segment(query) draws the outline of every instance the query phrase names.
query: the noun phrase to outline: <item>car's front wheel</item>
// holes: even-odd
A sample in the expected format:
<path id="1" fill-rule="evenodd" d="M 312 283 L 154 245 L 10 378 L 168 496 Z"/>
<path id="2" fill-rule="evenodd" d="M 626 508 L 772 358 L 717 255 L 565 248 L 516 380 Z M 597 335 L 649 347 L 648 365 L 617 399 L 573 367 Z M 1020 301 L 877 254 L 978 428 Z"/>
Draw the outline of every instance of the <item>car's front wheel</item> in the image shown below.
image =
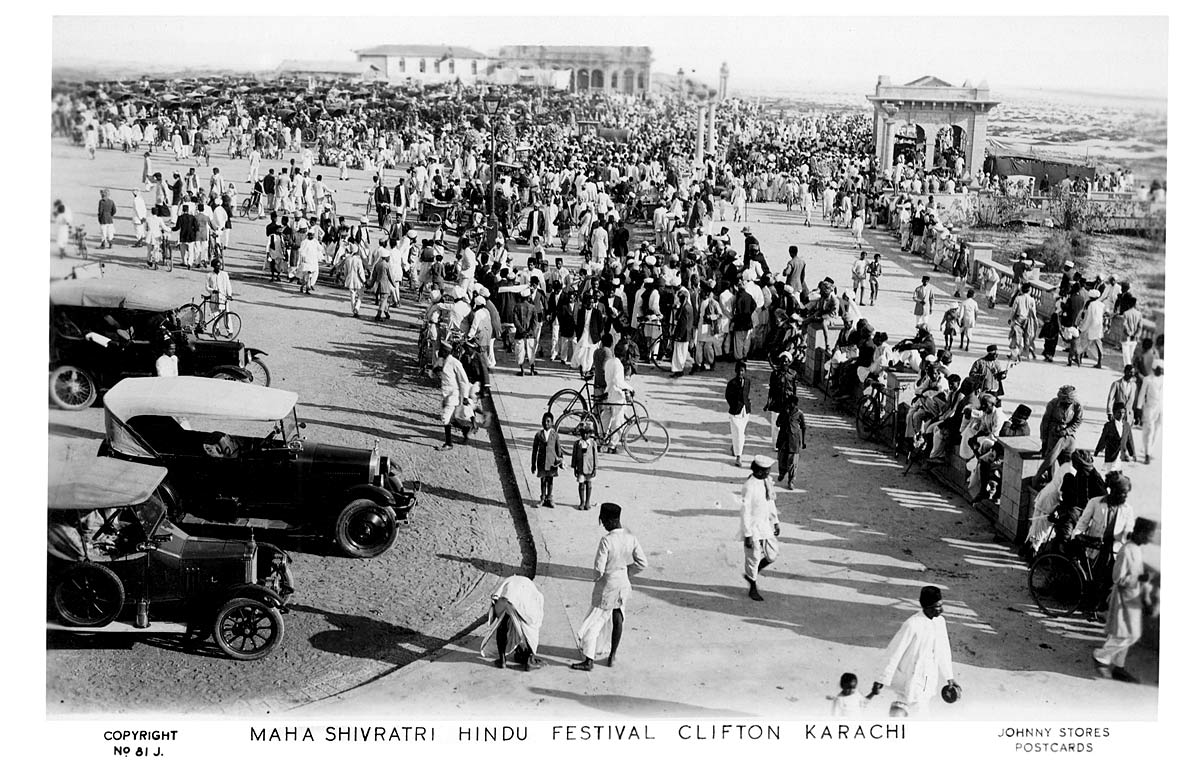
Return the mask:
<path id="1" fill-rule="evenodd" d="M 111 623 L 120 613 L 125 603 L 125 589 L 120 579 L 110 568 L 91 562 L 77 562 L 64 571 L 53 588 L 52 596 L 55 612 L 60 620 L 66 625 L 78 627 L 99 628 Z"/>
<path id="2" fill-rule="evenodd" d="M 234 598 L 225 603 L 218 611 L 213 628 L 214 641 L 226 655 L 238 660 L 258 660 L 270 654 L 280 643 L 284 634 L 284 623 L 278 610 L 254 599 L 246 598 Z"/>
<path id="3" fill-rule="evenodd" d="M 82 410 L 93 405 L 97 396 L 97 386 L 95 380 L 86 370 L 70 365 L 63 365 L 52 371 L 49 377 L 50 396 L 56 406 L 66 410 Z"/>
<path id="4" fill-rule="evenodd" d="M 348 555 L 358 558 L 373 558 L 387 551 L 396 539 L 398 528 L 395 512 L 391 507 L 379 504 L 369 499 L 363 498 L 351 501 L 342 511 L 338 517 L 335 525 L 334 538 L 339 548 Z"/>

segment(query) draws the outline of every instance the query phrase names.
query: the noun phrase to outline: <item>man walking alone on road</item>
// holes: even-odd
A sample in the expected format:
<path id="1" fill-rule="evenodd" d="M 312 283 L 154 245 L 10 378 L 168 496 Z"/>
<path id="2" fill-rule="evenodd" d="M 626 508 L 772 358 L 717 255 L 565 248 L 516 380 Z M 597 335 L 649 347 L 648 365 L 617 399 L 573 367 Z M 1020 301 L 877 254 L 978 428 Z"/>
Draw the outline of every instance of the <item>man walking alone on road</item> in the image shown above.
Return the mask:
<path id="1" fill-rule="evenodd" d="M 600 522 L 607 533 L 600 540 L 593 566 L 596 575 L 591 598 L 591 609 L 581 625 L 577 640 L 583 659 L 569 668 L 582 671 L 592 671 L 596 652 L 596 644 L 611 615 L 612 630 L 608 666 L 613 667 L 623 632 L 624 610 L 633 591 L 629 577 L 643 571 L 649 563 L 637 537 L 621 526 L 621 506 L 614 503 L 602 503 L 600 510 Z"/>
<path id="2" fill-rule="evenodd" d="M 953 667 L 946 623 L 942 613 L 942 594 L 937 586 L 924 586 L 920 592 L 919 603 L 922 610 L 907 619 L 887 647 L 885 665 L 879 680 L 874 683 L 872 693 L 877 693 L 887 686 L 892 686 L 901 698 L 892 705 L 892 717 L 905 717 L 915 708 L 933 698 L 939 692 L 939 679 L 944 679 L 946 684 L 960 692 L 960 688 L 953 678 Z"/>
<path id="3" fill-rule="evenodd" d="M 740 536 L 743 542 L 745 561 L 744 577 L 749 584 L 749 598 L 755 601 L 764 601 L 757 587 L 758 574 L 777 559 L 780 528 L 775 497 L 775 490 L 770 478 L 770 473 L 774 463 L 769 457 L 756 455 L 751 464 L 751 476 L 744 481 L 741 497 L 741 523 Z"/>

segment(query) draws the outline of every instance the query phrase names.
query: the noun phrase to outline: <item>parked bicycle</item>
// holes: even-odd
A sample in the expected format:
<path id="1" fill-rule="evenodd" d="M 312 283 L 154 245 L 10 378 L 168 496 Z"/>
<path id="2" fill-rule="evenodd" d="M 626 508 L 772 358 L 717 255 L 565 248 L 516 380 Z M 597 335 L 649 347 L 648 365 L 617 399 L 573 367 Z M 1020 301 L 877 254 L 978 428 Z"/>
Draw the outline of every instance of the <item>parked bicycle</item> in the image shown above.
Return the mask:
<path id="1" fill-rule="evenodd" d="M 547 410 L 556 419 L 573 410 L 581 410 L 587 413 L 593 413 L 595 409 L 593 401 L 593 379 L 594 373 L 590 372 L 582 376 L 582 381 L 579 389 L 565 388 L 558 391 L 548 400 Z M 649 413 L 644 404 L 635 399 L 630 399 L 636 414 L 641 417 L 649 418 Z"/>
<path id="2" fill-rule="evenodd" d="M 650 338 L 646 332 L 647 322 L 643 319 L 637 330 L 638 345 L 644 361 L 648 361 L 661 371 L 669 371 L 671 364 L 671 344 L 668 338 L 662 333 Z M 664 324 L 657 322 L 660 330 Z"/>
<path id="3" fill-rule="evenodd" d="M 670 450 L 670 435 L 665 426 L 643 414 L 630 397 L 622 403 L 602 403 L 590 410 L 576 409 L 566 412 L 556 420 L 555 427 L 565 448 L 569 448 L 582 436 L 584 429 L 590 429 L 601 448 L 611 452 L 615 450 L 614 441 L 619 440 L 622 448 L 634 461 L 641 463 L 651 463 L 658 460 Z M 600 413 L 606 409 L 614 409 L 609 428 L 602 433 L 603 423 Z"/>
<path id="4" fill-rule="evenodd" d="M 240 332 L 242 324 L 240 317 L 237 313 L 229 310 L 227 302 L 219 305 L 218 312 L 210 318 L 205 311 L 210 308 L 209 304 L 196 304 L 194 301 L 180 307 L 177 312 L 180 323 L 184 330 L 200 334 L 208 334 L 216 339 L 225 340 L 235 340 Z"/>
<path id="5" fill-rule="evenodd" d="M 257 220 L 262 215 L 261 210 L 261 195 L 256 193 L 245 198 L 241 203 L 238 209 L 239 216 L 244 219 L 251 220 Z"/>
<path id="6" fill-rule="evenodd" d="M 870 377 L 864 382 L 855 413 L 856 431 L 863 441 L 879 440 L 895 448 L 897 432 L 897 414 L 895 408 L 895 392 L 891 391 L 877 378 Z"/>

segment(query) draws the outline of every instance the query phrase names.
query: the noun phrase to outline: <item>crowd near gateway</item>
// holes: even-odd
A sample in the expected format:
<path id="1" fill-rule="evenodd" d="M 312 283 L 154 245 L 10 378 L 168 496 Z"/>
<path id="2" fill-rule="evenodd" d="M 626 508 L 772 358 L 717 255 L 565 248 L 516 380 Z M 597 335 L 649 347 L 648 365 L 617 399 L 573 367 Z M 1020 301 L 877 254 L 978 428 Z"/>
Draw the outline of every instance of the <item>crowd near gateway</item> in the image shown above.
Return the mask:
<path id="1" fill-rule="evenodd" d="M 803 481 L 811 405 L 799 384 L 813 385 L 914 467 L 965 466 L 964 488 L 979 505 L 1002 501 L 1006 440 L 1029 439 L 1038 450 L 1031 525 L 1020 548 L 1038 604 L 1052 614 L 1080 613 L 1105 624 L 1107 640 L 1087 658 L 1100 677 L 1137 684 L 1124 662 L 1157 602 L 1157 574 L 1142 555 L 1157 526 L 1129 507 L 1130 470 L 1149 465 L 1160 450 L 1165 338 L 1144 313 L 1129 280 L 1065 270 L 1047 283 L 1032 261 L 974 267 L 966 245 L 955 237 L 947 196 L 1000 184 L 970 164 L 955 132 L 881 148 L 867 114 L 781 111 L 682 79 L 657 92 L 643 75 L 580 70 L 548 83 L 484 83 L 476 65 L 469 78 L 377 81 L 332 77 L 264 81 L 237 77 L 56 83 L 52 108 L 53 132 L 84 148 L 88 156 L 123 155 L 128 179 L 85 202 L 54 202 L 54 254 L 103 258 L 117 240 L 145 247 L 143 273 L 195 272 L 205 312 L 156 322 L 165 335 L 148 373 L 166 381 L 215 380 L 177 377 L 178 334 L 199 340 L 229 338 L 221 314 L 242 282 L 270 283 L 278 300 L 299 306 L 325 282 L 344 295 L 344 315 L 389 322 L 393 311 L 415 312 L 422 331 L 414 360 L 441 394 L 441 414 L 428 419 L 449 458 L 460 441 L 491 421 L 488 400 L 555 362 L 573 375 L 538 417 L 530 471 L 541 483 L 540 506 L 554 509 L 556 480 L 570 479 L 562 506 L 597 515 L 605 531 L 594 561 L 595 584 L 572 670 L 615 667 L 629 600 L 647 560 L 641 542 L 620 521 L 634 501 L 592 503 L 592 484 L 622 447 L 638 464 L 656 461 L 670 449 L 669 431 L 637 397 L 636 374 L 657 371 L 684 385 L 716 369 L 732 376 L 712 397 L 729 405 L 729 467 L 744 467 L 738 536 L 744 548 L 745 606 L 771 598 L 769 568 L 780 555 L 778 492 Z M 871 675 L 843 674 L 830 697 L 832 715 L 857 717 L 875 708 L 902 717 L 960 697 L 939 585 L 927 585 Z M 391 546 L 400 501 L 415 499 L 378 453 L 345 451 L 362 471 L 331 498 L 329 533 L 348 554 L 369 557 Z M 506 578 L 492 596 L 484 654 L 499 666 L 547 669 L 538 652 L 544 600 L 534 580 Z M 799 247 L 760 243 L 750 215 L 782 206 L 799 228 L 851 237 L 850 288 L 810 271 Z M 887 333 L 872 323 L 885 264 L 864 239 L 864 230 L 897 234 L 902 252 L 929 262 L 929 275 L 911 290 L 911 328 Z M 285 551 L 272 548 L 246 591 L 263 591 L 221 638 L 250 640 L 292 602 Z M 1055 363 L 1114 372 L 1106 394 L 1085 396 L 1071 383 L 1049 385 L 1036 407 L 1004 400 L 1009 372 Z M 106 445 L 195 445 L 195 456 L 256 462 L 266 444 L 227 435 L 184 440 L 180 431 L 146 421 Z M 106 575 L 87 571 L 120 540 L 109 504 L 78 504 L 71 518 L 77 575 L 109 585 Z M 247 220 L 261 224 L 260 268 L 231 274 L 225 262 L 231 225 Z M 758 410 L 769 413 L 776 456 L 742 456 L 747 417 Z M 970 334 L 983 308 L 1004 310 L 1008 345 L 971 346 Z M 257 394 L 254 401 L 282 408 L 270 441 L 284 455 L 297 441 L 289 396 Z M 77 326 L 76 336 L 119 350 L 122 335 L 99 320 Z M 1095 406 L 1107 417 L 1100 440 L 1083 439 L 1080 426 Z M 769 365 L 767 385 L 750 385 L 746 364 Z M 369 173 L 369 189 L 345 191 L 351 170 Z M 115 232 L 115 214 L 132 215 L 132 235 Z M 200 489 L 172 464 L 167 482 Z M 945 300 L 930 283 L 952 277 L 953 297 Z M 894 403 L 897 381 L 914 385 L 903 404 Z M 199 517 L 221 523 L 219 498 Z M 1076 568 L 1091 572 L 1074 591 Z M 169 397 L 171 382 L 151 387 Z"/>

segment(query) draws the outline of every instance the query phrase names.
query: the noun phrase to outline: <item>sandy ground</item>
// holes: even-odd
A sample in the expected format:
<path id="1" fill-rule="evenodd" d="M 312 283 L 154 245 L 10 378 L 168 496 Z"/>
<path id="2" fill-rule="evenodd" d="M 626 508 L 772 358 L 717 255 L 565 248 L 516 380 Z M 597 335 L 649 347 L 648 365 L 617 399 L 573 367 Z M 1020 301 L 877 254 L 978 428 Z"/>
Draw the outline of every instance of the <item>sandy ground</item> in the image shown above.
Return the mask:
<path id="1" fill-rule="evenodd" d="M 924 475 L 904 474 L 889 452 L 858 439 L 849 420 L 807 389 L 801 394 L 811 436 L 798 466 L 797 491 L 781 491 L 781 557 L 762 577 L 763 603 L 749 601 L 741 575 L 737 498 L 746 470 L 731 465 L 723 390 L 730 368 L 674 381 L 648 367 L 636 379 L 640 398 L 671 431 L 672 451 L 654 465 L 637 464 L 621 453 L 602 457 L 593 500 L 623 503 L 626 525 L 641 539 L 650 567 L 635 580 L 618 667 L 583 673 L 566 669 L 577 657 L 574 634 L 588 610 L 593 555 L 601 532 L 596 511 L 578 512 L 571 477 L 559 477 L 556 509 L 535 507 L 536 482 L 526 471 L 530 442 L 549 395 L 578 379 L 564 367 L 544 364 L 537 377 L 516 377 L 507 356 L 509 369 L 496 375 L 497 408 L 509 439 L 538 551 L 538 583 L 547 600 L 541 652 L 548 665 L 536 674 L 496 670 L 478 657 L 479 631 L 432 662 L 417 662 L 390 677 L 301 710 L 317 716 L 417 711 L 432 717 L 509 719 L 754 716 L 789 718 L 825 716 L 842 671 L 856 672 L 864 688 L 878 675 L 885 645 L 915 606 L 920 586 L 933 583 L 944 588 L 956 677 L 965 688 L 965 699 L 952 707 L 936 701 L 923 715 L 949 719 L 1154 719 L 1157 710 L 1157 652 L 1141 645 L 1133 650 L 1128 667 L 1148 682 L 1140 687 L 1095 679 L 1089 652 L 1102 640 L 1102 627 L 1079 618 L 1047 619 L 1031 604 L 1024 565 L 983 516 Z M 751 208 L 750 222 L 774 268 L 783 267 L 787 244 L 799 244 L 814 279 L 827 274 L 847 285 L 855 247 L 844 230 L 802 226 L 794 215 L 772 206 Z M 1064 381 L 1078 385 L 1089 418 L 1080 437 L 1095 441 L 1114 369 L 1068 369 L 1060 362 L 1021 364 L 1010 377 L 1005 404 L 1031 403 L 1035 429 L 1045 403 Z M 925 267 L 898 253 L 892 237 L 870 232 L 867 239 L 886 259 L 879 306 L 864 313 L 896 340 L 911 331 L 911 291 Z M 1133 503 L 1139 514 L 1158 516 L 1161 468 L 1132 465 Z M 999 310 L 983 312 L 972 352 L 955 356 L 960 371 L 1006 334 Z M 761 413 L 751 422 L 747 455 L 771 452 L 768 423 Z M 752 370 L 755 408 L 764 402 L 767 371 L 758 363 Z M 886 716 L 887 698 L 873 704 L 871 715 Z M 935 278 L 946 299 L 946 276 Z"/>
<path id="2" fill-rule="evenodd" d="M 299 296 L 295 286 L 267 283 L 261 270 L 264 223 L 236 220 L 228 264 L 236 296 L 233 306 L 243 318 L 243 342 L 266 351 L 274 386 L 297 391 L 310 440 L 367 448 L 375 445 L 403 466 L 405 479 L 420 479 L 425 486 L 418 505 L 391 552 L 371 561 L 342 558 L 313 542 L 297 549 L 294 567 L 298 589 L 282 647 L 263 661 L 240 663 L 220 657 L 211 641 L 198 650 L 183 647 L 176 638 L 51 639 L 47 656 L 47 702 L 52 714 L 163 710 L 168 712 L 245 713 L 285 710 L 355 686 L 429 654 L 480 617 L 495 577 L 488 563 L 466 564 L 459 559 L 500 559 L 517 569 L 532 563 L 529 547 L 507 506 L 504 481 L 486 433 L 448 454 L 433 451 L 440 441 L 438 385 L 416 375 L 412 305 L 386 323 L 351 318 L 345 291 L 322 284 L 313 296 Z M 179 305 L 202 293 L 203 273 L 151 271 L 143 267 L 143 249 L 133 249 L 129 187 L 138 184 L 142 157 L 103 150 L 90 162 L 82 149 L 56 139 L 53 146 L 52 188 L 88 227 L 93 257 L 102 253 L 108 260 L 105 277 L 150 282 L 178 293 Z M 49 409 L 49 432 L 94 446 L 104 427 L 98 406 L 78 413 Z M 95 206 L 101 186 L 112 187 L 118 209 L 117 248 L 99 253 Z M 358 217 L 369 178 L 358 172 L 354 181 L 338 183 L 340 207 Z M 213 157 L 230 180 L 245 188 L 246 162 Z M 156 153 L 158 170 L 180 169 Z M 336 170 L 321 169 L 327 178 L 336 178 Z"/>

